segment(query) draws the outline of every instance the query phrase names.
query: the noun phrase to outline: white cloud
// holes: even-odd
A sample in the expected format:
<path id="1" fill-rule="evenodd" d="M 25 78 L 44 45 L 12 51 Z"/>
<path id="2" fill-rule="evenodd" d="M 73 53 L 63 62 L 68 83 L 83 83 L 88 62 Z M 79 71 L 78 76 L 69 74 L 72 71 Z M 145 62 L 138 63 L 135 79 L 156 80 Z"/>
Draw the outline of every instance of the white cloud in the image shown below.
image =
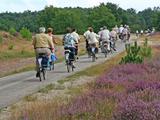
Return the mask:
<path id="1" fill-rule="evenodd" d="M 39 10 L 43 9 L 46 5 L 52 5 L 56 7 L 78 7 L 76 6 L 83 7 L 91 7 L 96 6 L 103 2 L 110 2 L 118 4 L 118 5 L 124 9 L 131 8 L 133 8 L 137 10 L 142 10 L 149 7 L 160 6 L 160 0 L 1 0 L 0 8 L 0 12 L 10 11 L 13 12 L 21 12 L 25 10 L 29 10 L 33 11 L 35 10 Z"/>
<path id="2" fill-rule="evenodd" d="M 57 6 L 58 1 L 56 0 L 46 0 L 47 2 L 48 7 L 50 5 Z"/>

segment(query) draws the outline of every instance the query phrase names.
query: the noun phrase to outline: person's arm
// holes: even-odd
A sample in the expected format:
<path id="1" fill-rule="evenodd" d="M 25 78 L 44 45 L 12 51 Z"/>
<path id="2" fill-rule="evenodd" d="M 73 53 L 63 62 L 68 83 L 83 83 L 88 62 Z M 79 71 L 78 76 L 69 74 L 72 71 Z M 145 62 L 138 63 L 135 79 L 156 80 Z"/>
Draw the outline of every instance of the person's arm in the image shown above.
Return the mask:
<path id="1" fill-rule="evenodd" d="M 99 37 L 101 36 L 95 33 L 95 35 L 97 38 L 101 38 Z"/>

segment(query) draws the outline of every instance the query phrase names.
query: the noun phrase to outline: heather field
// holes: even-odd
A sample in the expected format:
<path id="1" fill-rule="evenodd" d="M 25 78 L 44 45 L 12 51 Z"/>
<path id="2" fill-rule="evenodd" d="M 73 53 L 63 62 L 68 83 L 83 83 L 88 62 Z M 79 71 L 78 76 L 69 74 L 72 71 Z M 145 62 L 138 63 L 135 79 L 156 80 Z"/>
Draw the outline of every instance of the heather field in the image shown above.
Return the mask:
<path id="1" fill-rule="evenodd" d="M 27 107 L 23 108 L 21 112 L 17 112 L 16 116 L 11 116 L 15 120 L 23 119 L 24 120 L 160 120 L 160 77 L 159 79 L 160 73 L 160 57 L 157 57 L 160 52 L 160 46 L 156 46 L 152 48 L 154 52 L 153 53 L 152 59 L 148 59 L 143 62 L 145 63 L 139 64 L 125 64 L 114 66 L 111 70 L 106 72 L 95 80 L 95 81 L 86 85 L 81 88 L 83 92 L 79 95 L 71 99 L 67 99 L 61 103 L 59 99 L 55 101 L 39 103 L 35 104 L 37 105 L 31 103 L 27 104 Z"/>

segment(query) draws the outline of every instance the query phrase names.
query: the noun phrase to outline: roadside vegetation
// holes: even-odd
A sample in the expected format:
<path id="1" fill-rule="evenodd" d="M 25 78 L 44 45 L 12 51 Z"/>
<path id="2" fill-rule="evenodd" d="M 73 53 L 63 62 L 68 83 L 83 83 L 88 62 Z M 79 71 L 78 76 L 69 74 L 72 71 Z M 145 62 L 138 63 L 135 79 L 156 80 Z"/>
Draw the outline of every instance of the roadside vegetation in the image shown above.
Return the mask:
<path id="1" fill-rule="evenodd" d="M 98 74 L 96 74 L 93 80 L 86 84 L 79 86 L 73 87 L 75 86 L 69 87 L 66 92 L 67 96 L 65 95 L 53 98 L 44 102 L 44 100 L 40 101 L 32 97 L 28 97 L 29 101 L 26 105 L 20 109 L 14 109 L 14 112 L 12 112 L 12 119 L 17 120 L 21 118 L 23 119 L 44 120 L 52 119 L 63 120 L 70 120 L 81 119 L 86 120 L 90 119 L 95 120 L 99 119 L 103 120 L 107 119 L 108 120 L 145 120 L 160 120 L 160 112 L 159 107 L 160 95 L 159 91 L 160 85 L 159 79 L 160 67 L 159 57 L 156 55 L 160 53 L 160 49 L 159 45 L 156 46 L 152 47 L 152 59 L 144 58 L 144 61 L 140 63 L 134 63 L 118 64 L 124 54 L 123 53 L 117 56 L 101 65 L 93 66 L 92 68 L 88 68 L 85 72 L 82 71 L 59 82 L 58 83 L 60 87 L 56 87 L 56 85 L 48 85 L 45 89 L 38 91 L 44 94 L 49 94 L 52 89 L 55 93 L 56 90 L 64 90 L 65 83 L 75 81 L 82 76 L 93 76 L 96 70 Z M 149 45 L 147 49 L 150 49 Z M 64 89 L 57 89 L 62 88 Z"/>

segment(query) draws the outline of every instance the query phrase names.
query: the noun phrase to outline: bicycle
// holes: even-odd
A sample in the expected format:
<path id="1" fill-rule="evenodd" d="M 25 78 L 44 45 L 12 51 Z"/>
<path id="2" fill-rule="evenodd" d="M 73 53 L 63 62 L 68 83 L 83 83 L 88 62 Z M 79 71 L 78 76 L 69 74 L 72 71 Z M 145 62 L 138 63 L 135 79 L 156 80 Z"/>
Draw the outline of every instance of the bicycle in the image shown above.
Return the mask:
<path id="1" fill-rule="evenodd" d="M 73 73 L 75 66 L 74 68 L 73 62 L 75 61 L 74 54 L 69 48 L 65 48 L 65 59 L 68 73 L 69 72 L 72 70 Z"/>
<path id="2" fill-rule="evenodd" d="M 108 42 L 106 41 L 105 40 L 102 44 L 102 48 L 101 49 L 105 56 L 106 58 L 108 53 L 109 53 L 108 46 Z"/>
<path id="3" fill-rule="evenodd" d="M 99 51 L 97 49 L 99 48 L 96 48 L 96 44 L 90 44 L 90 55 L 92 58 L 92 62 L 95 62 L 96 58 L 96 53 Z"/>
<path id="4" fill-rule="evenodd" d="M 39 68 L 38 66 L 39 75 L 40 76 L 38 76 L 40 81 L 42 81 L 42 77 L 44 81 L 45 79 L 46 81 L 46 71 L 48 67 L 49 58 L 48 57 L 45 53 L 40 53 L 38 59 L 37 60 L 38 64 Z"/>

